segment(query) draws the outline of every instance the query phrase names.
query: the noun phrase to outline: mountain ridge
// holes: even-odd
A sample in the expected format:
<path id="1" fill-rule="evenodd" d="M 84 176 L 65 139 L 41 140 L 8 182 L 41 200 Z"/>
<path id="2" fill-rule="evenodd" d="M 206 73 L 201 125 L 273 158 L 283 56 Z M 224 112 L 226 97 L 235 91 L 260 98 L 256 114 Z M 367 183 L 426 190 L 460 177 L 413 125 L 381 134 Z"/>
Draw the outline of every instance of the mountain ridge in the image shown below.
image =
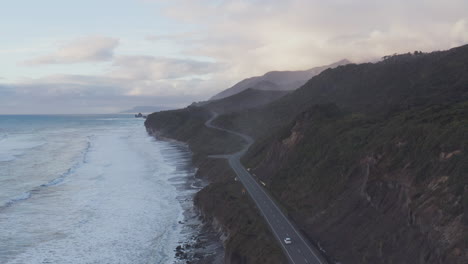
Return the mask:
<path id="1" fill-rule="evenodd" d="M 219 99 L 201 102 L 192 104 L 192 106 L 196 106 L 205 108 L 210 110 L 219 114 L 225 114 L 231 112 L 241 111 L 242 110 L 255 108 L 269 103 L 276 100 L 289 93 L 289 91 L 273 90 L 261 90 L 250 88 L 247 89 L 233 95 Z"/>
<path id="2" fill-rule="evenodd" d="M 230 96 L 249 88 L 260 90 L 293 90 L 298 88 L 311 78 L 326 69 L 348 64 L 352 63 L 346 59 L 344 59 L 328 65 L 316 67 L 307 70 L 297 71 L 270 71 L 261 76 L 256 76 L 245 79 L 239 82 L 233 86 L 211 97 L 210 100 L 215 100 Z"/>

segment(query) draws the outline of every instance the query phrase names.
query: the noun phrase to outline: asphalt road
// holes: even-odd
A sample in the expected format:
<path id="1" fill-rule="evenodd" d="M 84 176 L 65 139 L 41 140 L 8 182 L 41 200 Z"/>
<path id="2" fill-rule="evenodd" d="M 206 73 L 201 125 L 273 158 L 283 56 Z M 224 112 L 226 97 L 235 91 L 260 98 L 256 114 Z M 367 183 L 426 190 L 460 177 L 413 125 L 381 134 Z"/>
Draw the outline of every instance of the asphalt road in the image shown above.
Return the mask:
<path id="1" fill-rule="evenodd" d="M 254 140 L 250 137 L 240 133 L 215 126 L 211 123 L 218 116 L 215 113 L 212 118 L 206 122 L 205 126 L 215 129 L 221 130 L 242 137 L 247 143 L 243 149 L 239 152 L 227 155 L 217 155 L 211 157 L 220 158 L 224 158 L 228 159 L 230 165 L 235 172 L 249 194 L 256 204 L 269 226 L 271 230 L 283 249 L 290 263 L 300 264 L 304 263 L 309 264 L 325 264 L 327 263 L 320 255 L 319 251 L 312 246 L 300 233 L 296 227 L 292 223 L 283 213 L 271 198 L 262 185 L 258 183 L 248 171 L 241 164 L 240 159 L 246 152 L 249 147 L 253 144 Z M 283 242 L 286 237 L 292 238 L 292 243 L 288 245 Z"/>

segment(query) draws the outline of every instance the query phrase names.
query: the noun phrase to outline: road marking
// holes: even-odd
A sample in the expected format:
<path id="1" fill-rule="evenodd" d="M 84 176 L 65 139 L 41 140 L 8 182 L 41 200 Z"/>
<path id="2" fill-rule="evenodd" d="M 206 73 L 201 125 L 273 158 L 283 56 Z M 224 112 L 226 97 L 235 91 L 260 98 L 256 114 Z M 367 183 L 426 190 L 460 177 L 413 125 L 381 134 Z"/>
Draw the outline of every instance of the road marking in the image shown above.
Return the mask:
<path id="1" fill-rule="evenodd" d="M 276 208 L 279 212 L 282 217 L 286 220 L 286 222 L 292 229 L 302 241 L 306 246 L 312 254 L 313 254 L 320 264 L 324 264 L 323 263 L 321 260 L 310 247 L 309 245 L 302 237 L 297 231 L 294 227 L 284 215 L 283 213 L 273 201 L 272 202 L 272 203 Z M 271 199 L 267 193 L 266 194 L 265 190 L 261 189 L 265 196 L 269 198 L 271 201 Z"/>

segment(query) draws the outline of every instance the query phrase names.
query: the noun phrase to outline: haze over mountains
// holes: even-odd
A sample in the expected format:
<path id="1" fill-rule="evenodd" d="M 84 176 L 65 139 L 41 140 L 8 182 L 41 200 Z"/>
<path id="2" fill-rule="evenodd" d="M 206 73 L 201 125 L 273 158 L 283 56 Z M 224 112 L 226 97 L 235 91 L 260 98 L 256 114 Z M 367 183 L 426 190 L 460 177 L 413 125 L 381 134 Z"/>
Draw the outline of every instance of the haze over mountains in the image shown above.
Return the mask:
<path id="1" fill-rule="evenodd" d="M 208 101 L 200 104 L 202 107 L 210 110 L 215 112 L 219 114 L 223 114 L 262 106 L 274 101 L 289 93 L 291 91 L 264 90 L 261 90 L 249 88 L 247 89 L 235 94 L 221 99 Z"/>
<path id="2" fill-rule="evenodd" d="M 341 65 L 345 65 L 350 63 L 350 61 L 344 59 L 329 65 L 315 67 L 307 70 L 299 71 L 272 71 L 260 76 L 253 77 L 243 80 L 231 87 L 213 96 L 210 100 L 214 100 L 219 99 L 233 95 L 249 88 L 260 90 L 273 90 L 290 91 L 298 88 L 304 84 L 314 76 L 329 68 L 334 68 Z"/>

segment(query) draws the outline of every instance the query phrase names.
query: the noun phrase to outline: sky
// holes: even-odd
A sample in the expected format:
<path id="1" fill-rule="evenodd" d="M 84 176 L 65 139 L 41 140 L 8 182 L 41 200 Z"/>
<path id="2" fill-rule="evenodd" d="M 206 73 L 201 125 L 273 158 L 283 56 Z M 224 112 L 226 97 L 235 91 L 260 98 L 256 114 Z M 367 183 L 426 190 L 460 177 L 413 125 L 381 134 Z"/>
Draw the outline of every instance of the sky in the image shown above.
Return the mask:
<path id="1" fill-rule="evenodd" d="M 345 59 L 358 63 L 377 60 L 386 55 L 420 50 L 425 52 L 448 49 L 468 43 L 468 1 L 463 0 L 269 0 L 97 0 L 1 0 L 0 17 L 0 114 L 66 114 L 113 113 L 139 106 L 184 107 L 195 101 L 205 100 L 245 78 L 260 75 L 273 70 L 303 70 Z"/>

